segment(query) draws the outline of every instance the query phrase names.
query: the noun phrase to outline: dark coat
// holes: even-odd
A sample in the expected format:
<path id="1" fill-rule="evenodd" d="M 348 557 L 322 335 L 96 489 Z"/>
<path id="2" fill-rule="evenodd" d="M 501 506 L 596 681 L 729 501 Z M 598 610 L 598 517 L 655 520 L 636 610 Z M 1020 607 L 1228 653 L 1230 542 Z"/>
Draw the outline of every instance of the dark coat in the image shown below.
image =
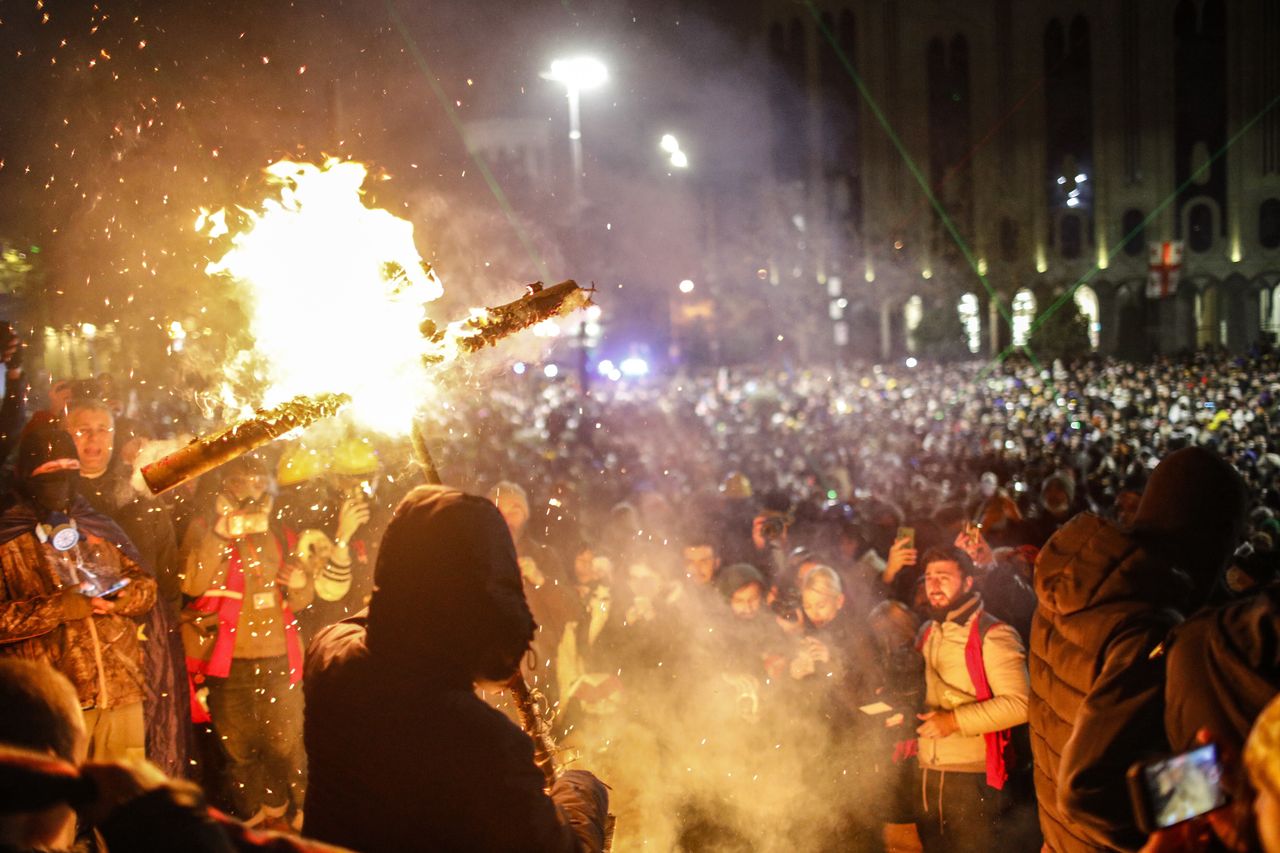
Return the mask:
<path id="1" fill-rule="evenodd" d="M 604 805 L 577 772 L 565 774 L 553 799 L 543 792 L 544 778 L 534 763 L 532 740 L 500 713 L 476 697 L 470 685 L 405 680 L 403 672 L 387 673 L 367 648 L 364 620 L 358 617 L 322 630 L 309 647 L 304 682 L 306 701 L 305 743 L 310 763 L 305 835 L 369 853 L 423 850 L 458 851 L 562 851 L 599 850 L 599 843 L 588 843 L 592 815 L 604 815 Z M 582 824 L 586 832 L 577 835 L 574 824 Z"/>
<path id="2" fill-rule="evenodd" d="M 413 851 L 599 851 L 608 797 L 603 785 L 582 770 L 563 773 L 548 797 L 529 736 L 475 696 L 472 681 L 480 671 L 513 671 L 534 633 L 509 532 L 493 504 L 440 487 L 424 487 L 411 492 L 400 505 L 381 544 L 375 575 L 376 588 L 368 611 L 320 631 L 309 647 L 303 684 L 306 698 L 304 737 L 310 766 L 305 832 L 311 837 L 370 853 Z"/>
<path id="3" fill-rule="evenodd" d="M 1238 755 L 1257 715 L 1280 690 L 1280 586 L 1273 585 L 1257 595 L 1195 615 L 1173 632 L 1168 644 L 1165 724 L 1170 742 L 1176 752 L 1194 747 L 1196 730 L 1206 726 L 1218 741 Z"/>
<path id="4" fill-rule="evenodd" d="M 1143 549 L 1134 538 L 1097 516 L 1084 512 L 1065 524 L 1038 556 L 1035 578 L 1038 607 L 1032 623 L 1028 653 L 1032 692 L 1029 716 L 1041 826 L 1048 850 L 1081 851 L 1137 848 L 1145 840 L 1135 826 L 1125 786 L 1125 773 L 1134 761 L 1168 749 L 1163 727 L 1164 659 L 1159 650 L 1185 604 L 1189 583 L 1171 564 Z"/>

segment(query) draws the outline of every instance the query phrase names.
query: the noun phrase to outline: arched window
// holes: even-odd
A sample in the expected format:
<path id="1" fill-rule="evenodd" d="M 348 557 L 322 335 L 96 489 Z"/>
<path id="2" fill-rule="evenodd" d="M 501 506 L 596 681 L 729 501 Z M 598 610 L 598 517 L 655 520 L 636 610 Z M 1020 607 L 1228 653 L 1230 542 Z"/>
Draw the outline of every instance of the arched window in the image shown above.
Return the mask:
<path id="1" fill-rule="evenodd" d="M 1193 252 L 1202 253 L 1212 248 L 1214 237 L 1214 215 L 1210 206 L 1203 202 L 1193 206 L 1187 213 L 1187 245 Z"/>
<path id="2" fill-rule="evenodd" d="M 1140 256 L 1145 250 L 1145 228 L 1144 224 L 1145 216 L 1142 210 L 1130 209 L 1125 211 L 1122 217 L 1120 238 L 1123 242 L 1123 249 L 1125 254 L 1132 257 Z"/>
<path id="3" fill-rule="evenodd" d="M 1096 293 L 1088 284 L 1078 286 L 1073 295 L 1074 301 L 1082 316 L 1084 316 L 1088 325 L 1088 333 L 1091 348 L 1097 349 L 1100 343 L 1100 334 L 1101 330 L 1099 301 Z"/>
<path id="4" fill-rule="evenodd" d="M 1030 334 L 1030 329 L 1036 315 L 1036 300 L 1034 294 L 1028 289 L 1024 288 L 1015 293 L 1012 304 L 1012 343 L 1016 346 L 1021 346 L 1027 344 Z"/>
<path id="5" fill-rule="evenodd" d="M 1280 199 L 1270 198 L 1262 202 L 1259 211 L 1259 241 L 1262 247 L 1269 249 L 1280 247 Z"/>
<path id="6" fill-rule="evenodd" d="M 981 326 L 980 303 L 976 295 L 972 293 L 966 293 L 960 299 L 957 306 L 959 317 L 963 327 L 968 348 L 972 354 L 977 354 L 981 349 Z"/>
<path id="7" fill-rule="evenodd" d="M 903 314 L 906 348 L 909 353 L 915 353 L 917 349 L 916 332 L 923 318 L 923 302 L 921 296 L 914 295 L 906 301 L 903 310 Z"/>

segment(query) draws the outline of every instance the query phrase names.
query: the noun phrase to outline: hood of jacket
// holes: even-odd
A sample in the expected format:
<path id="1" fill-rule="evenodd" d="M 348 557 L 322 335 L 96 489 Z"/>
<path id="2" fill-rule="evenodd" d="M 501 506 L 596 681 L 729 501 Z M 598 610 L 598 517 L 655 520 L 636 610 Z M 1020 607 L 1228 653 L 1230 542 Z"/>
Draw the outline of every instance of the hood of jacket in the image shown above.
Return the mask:
<path id="1" fill-rule="evenodd" d="M 514 673 L 537 628 L 525 597 L 515 549 L 505 521 L 493 503 L 483 498 L 440 486 L 421 486 L 409 493 L 397 508 L 380 544 L 374 575 L 375 588 L 368 613 L 368 646 L 374 654 L 403 661 L 406 670 L 472 679 L 504 679 Z"/>
<path id="2" fill-rule="evenodd" d="M 1089 608 L 1136 599 L 1155 607 L 1171 607 L 1184 613 L 1190 605 L 1192 586 L 1189 578 L 1169 561 L 1148 551 L 1132 536 L 1113 524 L 1091 513 L 1081 513 L 1074 517 L 1053 535 L 1037 556 L 1034 579 L 1039 606 L 1058 616 L 1068 616 Z"/>

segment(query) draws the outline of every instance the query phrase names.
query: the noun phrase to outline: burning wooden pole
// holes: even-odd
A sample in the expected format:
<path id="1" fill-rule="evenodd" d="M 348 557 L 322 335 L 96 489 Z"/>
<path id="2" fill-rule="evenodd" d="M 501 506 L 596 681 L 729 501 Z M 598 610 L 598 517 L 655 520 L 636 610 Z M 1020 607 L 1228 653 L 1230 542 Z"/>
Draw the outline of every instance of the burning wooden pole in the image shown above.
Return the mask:
<path id="1" fill-rule="evenodd" d="M 428 325 L 423 332 L 437 349 L 423 357 L 428 364 L 440 363 L 450 358 L 449 347 L 456 347 L 458 354 L 478 352 L 506 337 L 551 318 L 591 305 L 591 295 L 595 290 L 582 289 L 574 280 L 568 280 L 546 288 L 539 282 L 528 285 L 526 294 L 518 300 L 499 306 L 486 308 L 463 321 L 450 324 L 446 329 L 437 331 L 434 325 Z"/>
<path id="2" fill-rule="evenodd" d="M 300 396 L 278 407 L 258 410 L 254 417 L 239 422 L 211 436 L 198 438 L 183 448 L 143 468 L 142 475 L 153 494 L 160 494 L 276 439 L 288 432 L 335 414 L 351 402 L 348 394 L 323 394 L 313 397 Z M 440 330 L 429 324 L 423 330 L 430 351 L 423 357 L 426 364 L 441 364 L 456 355 L 477 352 L 508 336 L 548 319 L 591 304 L 591 293 L 570 280 L 545 288 L 539 283 L 529 285 L 526 294 L 518 300 L 477 312 L 471 317 Z M 440 480 L 415 424 L 415 448 L 421 443 L 420 459 L 429 479 Z"/>
<path id="3" fill-rule="evenodd" d="M 197 438 L 181 449 L 143 468 L 141 474 L 153 494 L 158 494 L 181 484 L 294 430 L 335 414 L 349 403 L 351 398 L 345 394 L 324 394 L 313 397 L 300 396 L 275 408 L 257 410 L 254 417 L 239 422 L 211 436 Z"/>

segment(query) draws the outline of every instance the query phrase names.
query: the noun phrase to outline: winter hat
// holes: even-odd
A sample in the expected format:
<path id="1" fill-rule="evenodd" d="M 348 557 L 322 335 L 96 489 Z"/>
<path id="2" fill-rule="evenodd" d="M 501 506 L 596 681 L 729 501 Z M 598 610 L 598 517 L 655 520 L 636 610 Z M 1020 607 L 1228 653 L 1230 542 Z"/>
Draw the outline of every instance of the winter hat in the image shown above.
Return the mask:
<path id="1" fill-rule="evenodd" d="M 1153 471 L 1143 494 L 1132 530 L 1147 546 L 1176 560 L 1179 567 L 1191 573 L 1202 589 L 1213 582 L 1228 560 L 1244 530 L 1248 497 L 1246 487 L 1239 473 L 1215 453 L 1201 447 L 1189 447 L 1170 454 Z"/>
<path id="2" fill-rule="evenodd" d="M 47 423 L 38 423 L 28 426 L 21 435 L 16 468 L 16 474 L 19 481 L 26 481 L 39 466 L 49 461 L 65 459 L 78 461 L 78 454 L 74 441 L 69 433 L 62 429 Z"/>
<path id="3" fill-rule="evenodd" d="M 765 585 L 763 576 L 757 568 L 749 564 L 743 563 L 738 563 L 723 569 L 716 578 L 715 583 L 719 592 L 728 599 L 736 592 L 744 587 L 754 583 L 758 584 L 763 591 Z"/>

